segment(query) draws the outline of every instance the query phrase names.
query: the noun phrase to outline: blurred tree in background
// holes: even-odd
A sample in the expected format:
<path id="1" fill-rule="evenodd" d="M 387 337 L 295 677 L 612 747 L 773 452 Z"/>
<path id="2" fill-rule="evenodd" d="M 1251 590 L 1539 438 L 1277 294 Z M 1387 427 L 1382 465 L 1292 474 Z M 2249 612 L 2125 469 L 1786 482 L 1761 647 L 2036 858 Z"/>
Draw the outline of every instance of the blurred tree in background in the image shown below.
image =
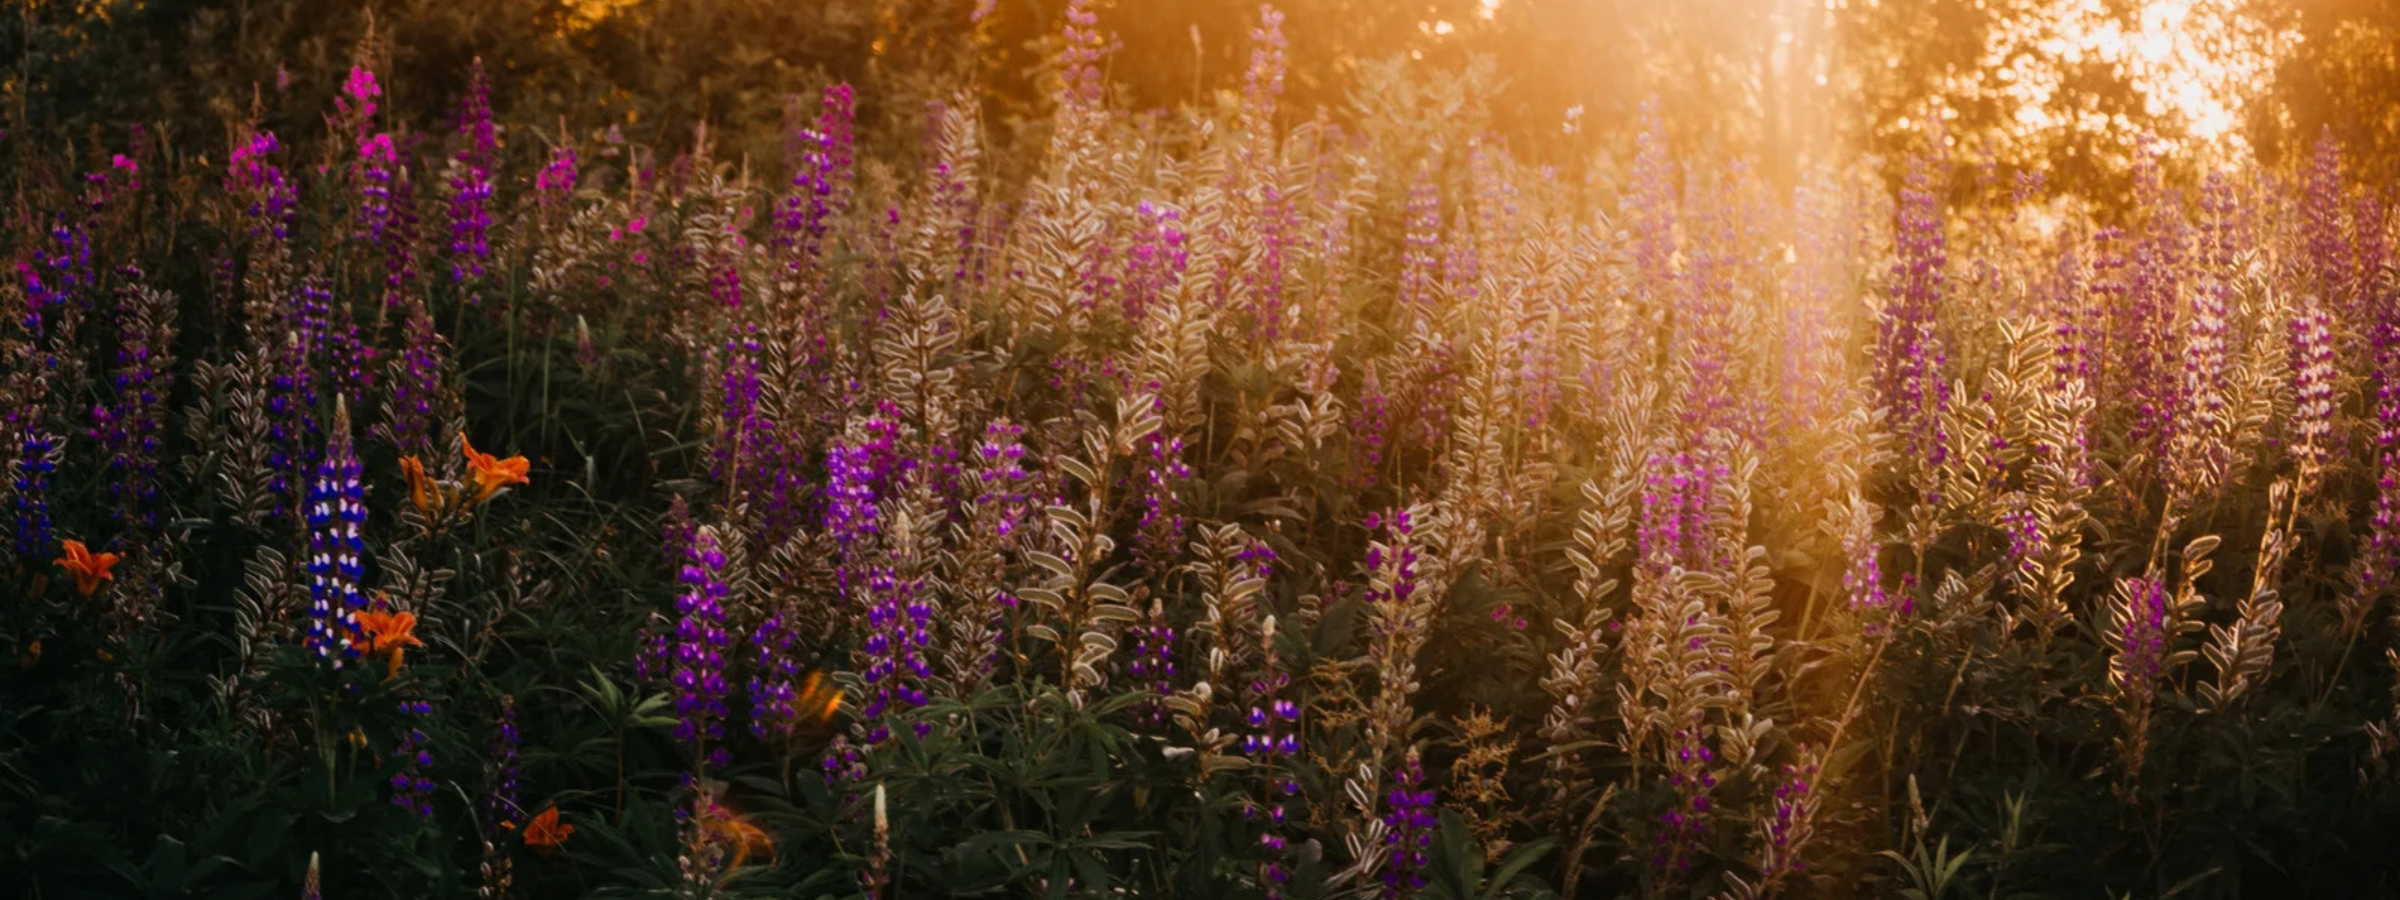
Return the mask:
<path id="1" fill-rule="evenodd" d="M 1517 141 L 1570 168 L 1588 165 L 1631 126 L 1645 97 L 1661 103 L 1672 146 L 1758 160 L 1758 175 L 1787 186 L 1807 167 L 1867 158 L 1885 167 L 1937 131 L 1955 163 L 2046 170 L 2050 189 L 2101 201 L 2121 196 L 2137 135 L 2223 148 L 2239 144 L 2272 166 L 2326 130 L 2345 143 L 2359 172 L 2390 171 L 2400 143 L 2400 5 L 2385 0 L 2196 0 L 2168 4 L 2089 0 L 1696 0 L 1669 4 L 1616 0 L 1297 0 L 1280 4 L 1291 45 L 1285 116 L 1345 115 L 1361 69 L 1382 64 L 1464 74 L 1471 59 L 1489 60 L 1472 101 L 1496 136 L 1582 134 L 1582 141 Z M 686 135 L 704 121 L 725 159 L 776 155 L 787 100 L 837 80 L 858 84 L 869 139 L 907 147 L 922 134 L 925 105 L 972 84 L 1001 145 L 1035 139 L 1064 0 L 494 0 L 490 2 L 275 0 L 215 4 L 191 0 L 29 0 L 0 22 L 10 131 L 117 140 L 98 131 L 147 120 L 174 142 L 220 143 L 222 123 L 256 104 L 265 122 L 288 130 L 326 108 L 353 42 L 375 28 L 390 62 L 393 113 L 425 132 L 448 120 L 470 58 L 486 58 L 507 120 L 541 123 L 603 111 L 634 141 Z M 1148 0 L 1109 16 L 1117 48 L 1108 77 L 1133 109 L 1210 111 L 1238 91 L 1253 5 L 1219 0 Z M 2199 74 L 2173 68 L 2175 59 L 2211 61 Z"/>

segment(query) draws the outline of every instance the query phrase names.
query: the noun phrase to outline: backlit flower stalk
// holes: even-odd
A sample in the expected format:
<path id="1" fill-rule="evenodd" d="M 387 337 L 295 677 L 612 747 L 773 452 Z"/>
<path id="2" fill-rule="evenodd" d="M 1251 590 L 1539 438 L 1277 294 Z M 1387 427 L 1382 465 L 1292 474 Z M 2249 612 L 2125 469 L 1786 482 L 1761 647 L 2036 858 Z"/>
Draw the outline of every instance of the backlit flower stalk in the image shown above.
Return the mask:
<path id="1" fill-rule="evenodd" d="M 490 256 L 489 233 L 492 220 L 489 206 L 495 193 L 494 172 L 498 143 L 489 103 L 489 83 L 481 58 L 472 63 L 468 93 L 461 106 L 457 128 L 463 146 L 452 161 L 448 218 L 450 233 L 448 244 L 453 282 L 462 282 L 483 277 Z"/>
<path id="2" fill-rule="evenodd" d="M 381 90 L 373 72 L 354 66 L 336 103 L 340 119 L 344 120 L 356 148 L 353 169 L 360 197 L 359 222 L 362 237 L 371 244 L 381 244 L 393 219 L 393 189 L 399 162 L 394 143 L 389 133 L 373 133 L 373 120 Z"/>
<path id="3" fill-rule="evenodd" d="M 802 671 L 798 656 L 797 635 L 783 612 L 770 612 L 751 633 L 750 644 L 754 653 L 751 681 L 747 684 L 752 706 L 750 729 L 753 735 L 763 740 L 791 737 L 800 721 L 796 704 Z"/>
<path id="4" fill-rule="evenodd" d="M 1946 352 L 1938 332 L 1938 313 L 1945 292 L 1946 241 L 1942 208 L 1928 161 L 1920 160 L 1911 166 L 1901 197 L 1896 226 L 1897 258 L 1892 267 L 1893 295 L 1878 316 L 1876 400 L 1885 417 L 1885 427 L 1900 438 L 1899 456 L 1913 467 L 1913 479 L 1926 506 L 1938 506 L 1941 498 L 1935 475 L 1947 461 L 1950 439 L 1942 420 L 1950 402 Z"/>
<path id="5" fill-rule="evenodd" d="M 676 738 L 693 750 L 703 766 L 722 768 L 731 759 L 722 743 L 730 687 L 725 672 L 731 640 L 724 606 L 732 593 L 726 577 L 728 561 L 720 546 L 720 536 L 715 526 L 701 526 L 694 534 L 679 571 L 679 592 L 675 606 L 679 617 L 673 638 L 671 678 L 677 719 Z"/>
<path id="6" fill-rule="evenodd" d="M 2292 373 L 2294 405 L 2290 425 L 2290 454 L 2298 467 L 2296 496 L 2305 500 L 2310 495 L 2331 457 L 2336 400 L 2335 346 L 2325 305 L 2305 299 L 2289 324 L 2290 339 L 2289 364 Z"/>
<path id="7" fill-rule="evenodd" d="M 1132 657 L 1127 670 L 1136 686 L 1149 694 L 1135 709 L 1136 720 L 1145 726 L 1156 727 L 1165 723 L 1168 712 L 1165 701 L 1174 694 L 1178 671 L 1175 659 L 1176 629 L 1167 622 L 1162 602 L 1153 601 L 1147 622 L 1130 628 L 1133 638 Z"/>
<path id="8" fill-rule="evenodd" d="M 824 531 L 836 544 L 835 576 L 842 597 L 851 597 L 853 587 L 865 581 L 863 570 L 880 537 L 874 480 L 875 473 L 870 448 L 861 444 L 837 443 L 827 451 L 828 484 L 825 493 Z"/>
<path id="9" fill-rule="evenodd" d="M 2343 601 L 2344 634 L 2354 636 L 2364 627 L 2367 615 L 2380 596 L 2394 588 L 2394 566 L 2400 566 L 2400 309 L 2387 302 L 2380 313 L 2382 320 L 2375 324 L 2372 339 L 2375 368 L 2374 388 L 2369 401 L 2372 413 L 2375 492 L 2369 517 L 2369 532 L 2359 559 L 2353 566 L 2352 591 Z"/>
<path id="10" fill-rule="evenodd" d="M 923 687 L 933 675 L 928 660 L 931 637 L 932 608 L 916 579 L 900 579 L 888 568 L 879 568 L 867 578 L 872 603 L 866 621 L 868 634 L 860 650 L 867 660 L 864 675 L 868 690 L 859 717 L 870 724 L 868 743 L 878 744 L 890 739 L 892 717 L 925 704 L 928 698 Z M 920 737 L 926 733 L 930 723 L 918 722 L 916 728 Z"/>
<path id="11" fill-rule="evenodd" d="M 121 529 L 152 529 L 158 524 L 159 454 L 167 396 L 171 389 L 176 308 L 175 296 L 139 284 L 140 272 L 129 269 L 122 273 L 127 285 L 119 290 L 117 367 L 111 377 L 111 402 L 94 408 L 93 438 L 106 457 L 104 478 L 112 516 Z"/>
<path id="12" fill-rule="evenodd" d="M 1179 211 L 1144 201 L 1136 207 L 1136 229 L 1132 245 L 1125 253 L 1126 273 L 1119 283 L 1122 315 L 1127 322 L 1138 327 L 1152 310 L 1165 303 L 1181 282 L 1190 261 Z"/>
<path id="13" fill-rule="evenodd" d="M 402 328 L 402 347 L 385 379 L 384 419 L 395 447 L 402 455 L 432 456 L 435 451 L 433 436 L 441 431 L 445 417 L 452 412 L 443 384 L 447 359 L 444 343 L 429 312 L 421 304 L 413 306 Z"/>
<path id="14" fill-rule="evenodd" d="M 1412 746 L 1395 773 L 1393 785 L 1385 796 L 1384 839 L 1386 856 L 1378 876 L 1382 886 L 1380 896 L 1392 900 L 1415 895 L 1426 887 L 1433 840 L 1439 825 L 1434 792 L 1426 785 L 1418 751 Z"/>
<path id="15" fill-rule="evenodd" d="M 1145 465 L 1142 471 L 1142 514 L 1137 526 L 1137 537 L 1134 548 L 1136 561 L 1156 575 L 1172 570 L 1186 541 L 1188 529 L 1177 491 L 1193 476 L 1193 470 L 1183 460 L 1185 441 L 1179 436 L 1170 436 L 1160 433 L 1145 437 Z"/>
<path id="16" fill-rule="evenodd" d="M 1012 632 L 1008 619 L 1018 604 L 1008 577 L 1009 565 L 1039 529 L 1027 525 L 1034 515 L 1034 477 L 1024 466 L 1029 454 L 1023 442 L 1024 428 L 1002 418 L 991 422 L 968 455 L 960 488 L 964 496 L 956 516 L 962 527 L 955 551 L 948 558 L 951 602 L 942 615 L 944 657 L 950 682 L 962 697 L 996 671 L 1002 659 L 1002 641 Z"/>
<path id="17" fill-rule="evenodd" d="M 522 777 L 520 754 L 522 739 L 513 696 L 503 694 L 490 757 L 491 787 L 484 797 L 481 823 L 484 841 L 494 841 L 506 830 L 522 824 L 525 817 L 521 801 Z"/>
<path id="18" fill-rule="evenodd" d="M 1815 816 L 1822 804 L 1818 791 L 1819 755 L 1802 746 L 1797 763 L 1783 766 L 1771 800 L 1757 823 L 1760 881 L 1758 897 L 1772 896 L 1790 880 L 1806 872 L 1801 860 L 1802 851 L 1815 834 Z"/>
<path id="19" fill-rule="evenodd" d="M 271 160 L 282 147 L 272 132 L 255 131 L 238 140 L 228 162 L 227 188 L 250 221 L 252 237 L 270 235 L 277 244 L 288 240 L 297 209 L 297 188 Z"/>
<path id="20" fill-rule="evenodd" d="M 1353 487 L 1361 489 L 1373 488 L 1379 484 L 1389 450 L 1392 400 L 1384 386 L 1377 361 L 1369 360 L 1366 365 L 1359 391 L 1358 405 L 1350 424 L 1354 464 L 1350 479 Z"/>
<path id="21" fill-rule="evenodd" d="M 1713 792 L 1719 782 L 1715 770 L 1716 755 L 1703 723 L 1695 716 L 1672 734 L 1666 778 L 1675 795 L 1674 805 L 1659 815 L 1659 830 L 1651 837 L 1655 845 L 1650 862 L 1671 880 L 1689 872 L 1697 855 L 1701 852 L 1713 811 Z"/>
<path id="22" fill-rule="evenodd" d="M 25 308 L 19 324 L 41 354 L 39 364 L 45 372 L 57 370 L 72 339 L 74 322 L 88 310 L 92 291 L 97 285 L 90 234 L 86 227 L 62 213 L 56 216 L 26 260 L 18 262 L 16 268 L 24 292 Z"/>
<path id="23" fill-rule="evenodd" d="M 21 563 L 44 558 L 56 544 L 49 504 L 51 482 L 64 446 L 64 440 L 41 429 L 41 407 L 29 405 L 17 411 L 17 433 L 14 459 L 10 460 L 11 499 L 15 558 Z"/>
<path id="24" fill-rule="evenodd" d="M 550 159 L 536 175 L 534 183 L 534 193 L 537 203 L 545 210 L 562 209 L 572 197 L 580 178 L 580 159 L 574 146 L 564 140 L 562 135 L 562 142 L 554 148 Z"/>
<path id="25" fill-rule="evenodd" d="M 826 87 L 821 99 L 821 110 L 812 127 L 800 131 L 792 140 L 798 151 L 798 168 L 791 183 L 792 190 L 778 209 L 776 245 L 786 254 L 787 264 L 794 272 L 814 272 L 821 266 L 835 220 L 849 208 L 855 149 L 854 127 L 855 97 L 847 83 Z"/>
<path id="26" fill-rule="evenodd" d="M 1369 652 L 1378 673 L 1377 689 L 1368 721 L 1370 752 L 1378 767 L 1388 765 L 1385 755 L 1406 742 L 1408 726 L 1414 719 L 1413 695 L 1418 687 L 1416 659 L 1426 640 L 1442 588 L 1429 580 L 1423 568 L 1433 560 L 1422 550 L 1414 528 L 1423 509 L 1394 510 L 1368 516 L 1367 529 L 1382 532 L 1382 539 L 1370 542 L 1365 559 L 1367 583 L 1365 598 L 1368 618 Z"/>
<path id="27" fill-rule="evenodd" d="M 366 607 L 360 587 L 365 549 L 362 530 L 366 519 L 361 465 L 354 451 L 346 405 L 337 405 L 333 426 L 305 499 L 304 518 L 308 533 L 308 552 L 305 565 L 310 595 L 309 624 L 303 645 L 319 659 L 337 669 L 360 654 L 361 633 L 358 612 Z"/>
<path id="28" fill-rule="evenodd" d="M 2146 755 L 2149 720 L 2167 659 L 2166 642 L 2170 632 L 2168 586 L 2161 580 L 2141 578 L 2120 579 L 2111 612 L 2115 621 L 2109 679 L 2117 694 L 2118 710 L 2127 731 L 2118 741 L 2128 779 L 2139 773 Z"/>
<path id="29" fill-rule="evenodd" d="M 1275 644 L 1276 619 L 1268 615 L 1261 622 L 1262 658 L 1258 677 L 1249 684 L 1247 726 L 1240 745 L 1259 772 L 1262 799 L 1245 808 L 1245 815 L 1255 822 L 1263 817 L 1260 845 L 1266 857 L 1260 868 L 1259 883 L 1267 898 L 1280 898 L 1291 873 L 1287 865 L 1288 841 L 1282 831 L 1287 823 L 1286 801 L 1299 793 L 1299 786 L 1282 761 L 1299 756 L 1299 705 L 1280 694 L 1289 684 L 1289 677 L 1280 666 Z"/>
<path id="30" fill-rule="evenodd" d="M 413 723 L 405 726 L 401 739 L 393 751 L 397 764 L 388 781 L 392 791 L 390 802 L 428 821 L 434 816 L 433 797 L 439 787 L 428 774 L 434 762 L 429 739 L 421 727 Z M 431 716 L 432 708 L 429 702 L 417 700 L 401 702 L 399 711 L 415 720 Z"/>

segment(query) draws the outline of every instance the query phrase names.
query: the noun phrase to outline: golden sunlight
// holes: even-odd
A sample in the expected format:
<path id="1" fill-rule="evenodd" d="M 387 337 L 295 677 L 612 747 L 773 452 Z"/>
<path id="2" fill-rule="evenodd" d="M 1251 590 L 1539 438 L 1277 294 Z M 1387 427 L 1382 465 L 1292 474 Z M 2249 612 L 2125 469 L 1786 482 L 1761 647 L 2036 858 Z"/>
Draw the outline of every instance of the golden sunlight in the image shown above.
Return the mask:
<path id="1" fill-rule="evenodd" d="M 2237 11 L 2233 0 L 2153 0 L 2142 5 L 2130 24 L 2109 12 L 2107 0 L 2070 0 L 2054 7 L 2048 20 L 2019 22 L 2017 27 L 2036 33 L 2016 35 L 2060 64 L 2046 71 L 1998 59 L 1987 60 L 2019 105 L 2014 117 L 2029 131 L 2065 124 L 2046 103 L 2073 66 L 2095 63 L 2115 69 L 2144 97 L 2145 112 L 2183 123 L 2186 138 L 2202 147 L 2237 155 L 2247 152 L 2247 143 L 2238 131 L 2247 97 L 2263 85 L 2278 44 L 2290 38 L 2271 33 Z"/>

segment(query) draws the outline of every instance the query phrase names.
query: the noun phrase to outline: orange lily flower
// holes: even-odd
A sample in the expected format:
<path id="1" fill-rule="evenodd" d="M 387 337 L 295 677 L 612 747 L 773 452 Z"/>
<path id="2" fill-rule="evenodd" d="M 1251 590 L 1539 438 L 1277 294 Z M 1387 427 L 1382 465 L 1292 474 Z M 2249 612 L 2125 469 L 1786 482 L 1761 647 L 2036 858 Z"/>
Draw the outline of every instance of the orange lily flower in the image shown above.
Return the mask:
<path id="1" fill-rule="evenodd" d="M 355 615 L 366 638 L 362 652 L 367 655 L 389 654 L 386 679 L 397 677 L 406 647 L 423 647 L 423 642 L 412 633 L 418 620 L 414 613 L 404 611 L 394 612 L 362 611 Z"/>
<path id="2" fill-rule="evenodd" d="M 55 562 L 73 575 L 78 593 L 88 597 L 98 590 L 101 582 L 114 579 L 109 569 L 122 558 L 116 553 L 90 553 L 84 543 L 74 540 L 65 540 L 62 544 L 64 555 Z"/>
<path id="3" fill-rule="evenodd" d="M 434 484 L 428 476 L 421 461 L 414 454 L 400 458 L 400 465 L 407 479 L 412 502 L 419 511 L 430 518 L 435 515 L 440 504 L 441 492 L 439 486 Z"/>
<path id="4" fill-rule="evenodd" d="M 522 456 L 514 456 L 503 459 L 475 450 L 462 431 L 460 437 L 467 463 L 477 487 L 477 493 L 470 505 L 477 505 L 486 501 L 503 487 L 513 484 L 528 484 L 529 462 Z"/>
<path id="5" fill-rule="evenodd" d="M 558 807 L 551 806 L 528 821 L 523 831 L 523 839 L 526 845 L 533 847 L 547 854 L 555 851 L 576 829 L 574 825 L 561 823 Z"/>

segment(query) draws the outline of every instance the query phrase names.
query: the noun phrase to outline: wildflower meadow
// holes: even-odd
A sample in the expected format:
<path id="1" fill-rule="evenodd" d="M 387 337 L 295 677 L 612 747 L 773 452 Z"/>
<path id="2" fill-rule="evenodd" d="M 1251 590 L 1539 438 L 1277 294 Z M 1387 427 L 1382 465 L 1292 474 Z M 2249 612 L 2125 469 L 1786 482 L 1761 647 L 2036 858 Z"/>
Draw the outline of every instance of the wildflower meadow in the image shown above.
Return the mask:
<path id="1" fill-rule="evenodd" d="M 902 59 L 919 29 L 1028 28 L 1024 104 L 969 76 L 803 75 L 667 133 L 620 109 L 555 115 L 526 68 L 476 56 L 433 67 L 399 11 L 314 39 L 314 64 L 243 82 L 217 105 L 103 106 L 90 128 L 48 128 L 21 102 L 0 137 L 0 467 L 0 897 L 680 897 L 1691 898 L 2400 897 L 2400 275 L 2391 169 L 2326 129 L 2271 161 L 2130 132 L 2114 194 L 1916 121 L 1890 154 L 1811 155 L 1792 165 L 1691 136 L 1688 108 L 1635 97 L 1599 126 L 1556 109 L 1539 129 L 1495 125 L 1488 66 L 1359 61 L 1333 104 L 1278 7 L 1247 5 L 1217 88 L 1136 106 L 1138 2 L 1065 1 L 1047 18 L 983 0 L 880 23 L 874 59 Z M 10 62 L 19 98 L 48 62 Z"/>

